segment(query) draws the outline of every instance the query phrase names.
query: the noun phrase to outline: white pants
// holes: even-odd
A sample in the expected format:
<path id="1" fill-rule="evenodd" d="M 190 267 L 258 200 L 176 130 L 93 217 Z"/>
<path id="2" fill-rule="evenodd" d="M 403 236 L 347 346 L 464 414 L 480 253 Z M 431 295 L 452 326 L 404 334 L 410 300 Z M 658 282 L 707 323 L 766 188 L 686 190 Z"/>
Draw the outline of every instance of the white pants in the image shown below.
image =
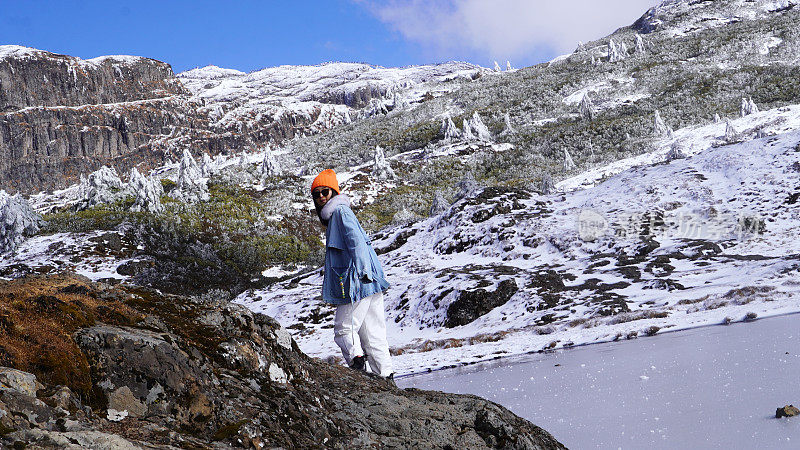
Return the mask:
<path id="1" fill-rule="evenodd" d="M 354 357 L 366 355 L 371 371 L 385 377 L 393 373 L 392 364 L 387 341 L 383 294 L 379 292 L 354 303 L 338 305 L 335 312 L 334 339 L 341 349 L 345 361 L 350 365 Z"/>

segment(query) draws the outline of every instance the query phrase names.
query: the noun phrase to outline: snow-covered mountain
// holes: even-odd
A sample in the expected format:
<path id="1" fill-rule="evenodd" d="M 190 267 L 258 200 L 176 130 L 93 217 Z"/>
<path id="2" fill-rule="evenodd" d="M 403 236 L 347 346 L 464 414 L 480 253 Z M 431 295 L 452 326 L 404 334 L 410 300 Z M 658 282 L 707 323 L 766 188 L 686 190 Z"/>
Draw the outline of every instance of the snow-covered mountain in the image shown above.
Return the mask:
<path id="1" fill-rule="evenodd" d="M 322 357 L 337 355 L 330 333 L 332 310 L 319 302 L 322 235 L 307 194 L 311 178 L 322 168 L 335 167 L 363 225 L 372 232 L 393 287 L 386 297 L 397 364 L 404 372 L 508 355 L 800 310 L 793 292 L 798 282 L 796 249 L 800 127 L 800 10 L 791 2 L 725 0 L 712 2 L 668 1 L 650 10 L 637 22 L 552 61 L 529 68 L 497 72 L 461 62 L 395 69 L 348 63 L 268 68 L 248 74 L 212 66 L 184 72 L 175 77 L 188 92 L 175 94 L 191 114 L 172 118 L 190 122 L 171 134 L 160 129 L 149 142 L 169 150 L 154 170 L 100 169 L 72 187 L 27 198 L 44 220 L 38 234 L 20 243 L 0 261 L 0 277 L 69 270 L 110 282 L 129 282 L 177 292 L 223 289 L 239 294 L 236 301 L 274 316 L 292 330 L 303 351 Z M 19 126 L 14 109 L 0 126 Z M 127 110 L 114 110 L 118 125 Z M 120 127 L 102 128 L 115 136 Z"/>

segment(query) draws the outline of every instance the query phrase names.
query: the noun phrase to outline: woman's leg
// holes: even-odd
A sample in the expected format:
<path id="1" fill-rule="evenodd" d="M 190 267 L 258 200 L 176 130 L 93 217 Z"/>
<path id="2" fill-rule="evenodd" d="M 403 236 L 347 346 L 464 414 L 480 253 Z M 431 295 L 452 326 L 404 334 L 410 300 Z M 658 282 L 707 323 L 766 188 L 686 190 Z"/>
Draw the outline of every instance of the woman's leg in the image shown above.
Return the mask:
<path id="1" fill-rule="evenodd" d="M 354 303 L 349 303 L 336 306 L 334 325 L 334 340 L 341 350 L 344 358 L 347 365 L 352 365 L 353 358 L 364 354 L 357 330 L 361 328 L 368 311 L 369 303 L 362 300 Z"/>
<path id="2" fill-rule="evenodd" d="M 380 292 L 363 299 L 358 303 L 363 303 L 368 304 L 368 306 L 363 322 L 358 332 L 362 347 L 366 353 L 370 368 L 372 372 L 380 375 L 386 377 L 393 373 L 393 368 L 386 335 L 386 327 L 383 294 Z"/>

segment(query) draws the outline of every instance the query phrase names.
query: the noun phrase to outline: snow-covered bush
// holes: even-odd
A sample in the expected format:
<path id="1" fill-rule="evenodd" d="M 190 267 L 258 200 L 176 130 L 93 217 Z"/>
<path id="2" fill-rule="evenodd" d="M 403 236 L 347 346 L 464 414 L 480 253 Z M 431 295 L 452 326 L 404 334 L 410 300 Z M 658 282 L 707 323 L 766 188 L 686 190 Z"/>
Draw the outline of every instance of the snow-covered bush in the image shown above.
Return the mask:
<path id="1" fill-rule="evenodd" d="M 752 98 L 745 98 L 743 97 L 741 101 L 740 114 L 742 117 L 759 112 L 757 105 L 753 102 Z"/>
<path id="2" fill-rule="evenodd" d="M 264 158 L 262 164 L 262 177 L 264 178 L 281 176 L 282 172 L 277 160 L 268 145 L 268 147 L 265 150 Z"/>
<path id="3" fill-rule="evenodd" d="M 508 112 L 504 114 L 504 122 L 505 128 L 503 132 L 503 134 L 512 134 L 516 132 L 512 125 L 510 116 Z"/>
<path id="4" fill-rule="evenodd" d="M 203 155 L 202 162 L 200 166 L 201 174 L 202 176 L 207 178 L 212 176 L 214 171 L 213 162 L 211 158 L 208 154 L 204 152 Z"/>
<path id="5" fill-rule="evenodd" d="M 479 190 L 480 190 L 480 186 L 476 180 L 471 172 L 467 172 L 463 179 L 458 182 L 456 186 L 458 190 L 457 199 L 460 199 L 472 196 L 474 194 Z"/>
<path id="6" fill-rule="evenodd" d="M 457 139 L 461 136 L 461 131 L 457 128 L 449 114 L 442 120 L 441 134 L 444 136 L 444 141 L 449 141 Z"/>
<path id="7" fill-rule="evenodd" d="M 449 204 L 445 199 L 441 192 L 437 191 L 434 196 L 429 213 L 431 216 L 435 216 L 447 210 L 449 206 Z"/>
<path id="8" fill-rule="evenodd" d="M 555 185 L 551 176 L 549 173 L 545 173 L 541 178 L 539 185 L 539 190 L 542 194 L 547 195 L 551 193 L 555 190 Z"/>
<path id="9" fill-rule="evenodd" d="M 569 154 L 566 148 L 564 150 L 564 157 L 565 155 L 564 164 L 564 171 L 568 171 L 572 170 L 576 168 L 576 166 L 573 160 Z"/>
<path id="10" fill-rule="evenodd" d="M 501 69 L 497 61 L 494 61 L 494 71 L 497 72 L 501 72 Z"/>
<path id="11" fill-rule="evenodd" d="M 638 55 L 642 55 L 646 53 L 646 50 L 644 42 L 642 36 L 638 34 L 636 34 L 635 48 L 634 53 Z"/>
<path id="12" fill-rule="evenodd" d="M 726 120 L 726 126 L 724 138 L 725 142 L 730 143 L 734 143 L 739 141 L 740 137 L 738 131 L 734 127 L 730 121 L 731 120 Z"/>
<path id="13" fill-rule="evenodd" d="M 585 119 L 590 121 L 594 120 L 593 106 L 588 93 L 586 93 L 583 97 L 579 108 L 581 116 Z"/>
<path id="14" fill-rule="evenodd" d="M 190 203 L 200 201 L 207 201 L 209 198 L 207 183 L 194 159 L 189 151 L 184 149 L 182 158 L 179 166 L 176 187 L 170 195 L 175 199 Z"/>
<path id="15" fill-rule="evenodd" d="M 477 111 L 474 111 L 473 115 L 469 121 L 469 127 L 474 134 L 479 140 L 486 141 L 491 141 L 492 139 L 491 134 L 488 129 L 488 128 L 483 122 Z"/>
<path id="16" fill-rule="evenodd" d="M 122 192 L 123 184 L 115 169 L 112 167 L 103 166 L 102 168 L 89 174 L 88 178 L 81 177 L 80 195 L 81 199 L 78 205 L 79 209 L 84 209 L 93 207 L 102 204 L 107 204 L 112 203 L 118 200 L 124 195 Z"/>
<path id="17" fill-rule="evenodd" d="M 666 155 L 666 160 L 670 161 L 678 159 L 683 159 L 687 157 L 684 151 L 683 152 L 683 147 L 680 143 L 676 141 L 677 142 L 673 143 L 669 151 Z"/>
<path id="18" fill-rule="evenodd" d="M 475 135 L 474 135 L 470 126 L 470 122 L 466 119 L 463 119 L 462 133 L 465 140 L 473 140 L 475 139 Z"/>
<path id="19" fill-rule="evenodd" d="M 8 194 L 5 190 L 0 190 L 0 255 L 9 252 L 13 253 L 26 236 L 30 236 L 38 232 L 42 219 L 30 206 L 26 200 L 19 194 L 12 196 Z"/>
<path id="20" fill-rule="evenodd" d="M 384 150 L 380 146 L 376 146 L 374 156 L 374 164 L 372 172 L 375 177 L 380 180 L 388 180 L 396 178 L 396 175 L 391 167 L 385 157 Z"/>
<path id="21" fill-rule="evenodd" d="M 163 212 L 164 208 L 161 202 L 161 197 L 163 190 L 160 180 L 150 176 L 145 178 L 135 167 L 131 169 L 128 186 L 128 190 L 134 198 L 134 204 L 130 209 L 134 211 L 148 212 L 157 214 Z"/>
<path id="22" fill-rule="evenodd" d="M 625 58 L 625 54 L 623 53 L 622 48 L 617 46 L 611 38 L 608 44 L 608 54 L 609 62 L 617 62 L 621 61 Z"/>
<path id="23" fill-rule="evenodd" d="M 664 137 L 672 135 L 673 132 L 671 128 L 667 126 L 661 117 L 660 113 L 657 109 L 654 114 L 654 135 L 657 137 Z"/>

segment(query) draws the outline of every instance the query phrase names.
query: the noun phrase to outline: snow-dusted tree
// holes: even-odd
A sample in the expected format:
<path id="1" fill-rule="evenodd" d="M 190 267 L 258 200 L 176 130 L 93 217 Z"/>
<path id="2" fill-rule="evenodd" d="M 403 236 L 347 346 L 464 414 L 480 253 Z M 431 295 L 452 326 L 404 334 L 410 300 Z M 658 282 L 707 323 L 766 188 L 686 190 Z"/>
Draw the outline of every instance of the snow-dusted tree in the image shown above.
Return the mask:
<path id="1" fill-rule="evenodd" d="M 209 197 L 206 181 L 202 176 L 202 174 L 190 152 L 184 148 L 182 159 L 179 166 L 176 187 L 170 195 L 179 200 L 190 203 L 200 201 L 207 201 Z"/>
<path id="2" fill-rule="evenodd" d="M 442 125 L 441 132 L 444 137 L 445 141 L 450 141 L 454 139 L 458 139 L 461 135 L 461 131 L 457 128 L 449 114 L 447 114 L 442 120 Z"/>
<path id="3" fill-rule="evenodd" d="M 666 155 L 666 160 L 670 161 L 678 159 L 683 159 L 687 157 L 683 149 L 683 145 L 677 141 L 672 144 L 671 148 Z"/>
<path id="4" fill-rule="evenodd" d="M 721 118 L 719 114 L 717 113 L 715 113 L 714 118 L 714 123 L 719 123 L 721 122 Z"/>
<path id="5" fill-rule="evenodd" d="M 208 154 L 204 152 L 203 155 L 203 159 L 200 167 L 202 176 L 207 178 L 212 176 L 214 170 L 212 158 Z"/>
<path id="6" fill-rule="evenodd" d="M 374 164 L 372 172 L 374 176 L 378 179 L 383 180 L 388 180 L 396 178 L 396 176 L 388 161 L 385 157 L 384 150 L 380 146 L 376 146 L 375 150 L 374 159 Z"/>
<path id="7" fill-rule="evenodd" d="M 579 107 L 580 113 L 583 118 L 590 121 L 594 120 L 594 116 L 593 107 L 591 100 L 587 92 L 583 97 Z"/>
<path id="8" fill-rule="evenodd" d="M 496 72 L 500 72 L 501 70 L 501 69 L 497 61 L 494 61 L 494 71 Z"/>
<path id="9" fill-rule="evenodd" d="M 480 188 L 480 186 L 476 180 L 471 172 L 467 172 L 464 177 L 458 182 L 456 186 L 458 189 L 457 198 L 460 199 L 471 196 L 477 192 Z"/>
<path id="10" fill-rule="evenodd" d="M 624 55 L 619 47 L 614 43 L 613 39 L 610 39 L 608 45 L 608 54 L 609 62 L 616 62 L 624 60 Z"/>
<path id="11" fill-rule="evenodd" d="M 123 194 L 121 192 L 123 184 L 115 169 L 111 167 L 104 166 L 100 169 L 92 173 L 86 178 L 81 178 L 81 201 L 79 204 L 79 209 L 83 209 L 93 207 L 102 204 L 112 203 L 120 199 Z"/>
<path id="12" fill-rule="evenodd" d="M 349 113 L 349 111 L 345 111 L 343 117 L 343 122 L 344 124 L 348 124 L 352 123 L 352 119 Z"/>
<path id="13" fill-rule="evenodd" d="M 30 236 L 38 232 L 42 219 L 31 207 L 27 201 L 19 194 L 12 196 L 8 194 L 5 190 L 0 190 L 0 254 L 14 252 L 25 237 Z"/>
<path id="14" fill-rule="evenodd" d="M 430 210 L 429 209 L 430 216 L 435 216 L 440 214 L 448 209 L 449 205 L 445 199 L 441 192 L 437 191 L 434 196 Z"/>
<path id="15" fill-rule="evenodd" d="M 547 195 L 551 193 L 555 190 L 555 185 L 551 176 L 549 173 L 545 173 L 542 177 L 539 184 L 539 190 L 543 195 Z"/>
<path id="16" fill-rule="evenodd" d="M 163 212 L 164 209 L 160 198 L 163 193 L 163 189 L 159 180 L 151 176 L 145 178 L 135 167 L 131 169 L 128 185 L 128 190 L 134 198 L 134 204 L 130 209 L 134 211 L 148 212 L 156 214 Z"/>
<path id="17" fill-rule="evenodd" d="M 576 166 L 573 160 L 569 154 L 566 148 L 564 150 L 565 161 L 564 159 L 564 171 L 568 171 L 572 170 L 576 168 Z"/>
<path id="18" fill-rule="evenodd" d="M 657 109 L 654 114 L 654 132 L 655 136 L 660 137 L 670 136 L 672 131 L 665 123 L 661 117 L 660 113 Z"/>
<path id="19" fill-rule="evenodd" d="M 274 155 L 269 146 L 267 146 L 265 150 L 262 165 L 262 177 L 265 178 L 272 177 L 281 176 L 282 172 L 277 160 Z"/>
<path id="20" fill-rule="evenodd" d="M 641 35 L 637 34 L 636 35 L 635 48 L 634 53 L 638 55 L 642 55 L 646 53 L 646 49 L 645 46 L 644 41 Z"/>
<path id="21" fill-rule="evenodd" d="M 623 42 L 619 44 L 618 50 L 622 57 L 622 59 L 626 58 L 628 55 L 628 50 L 627 45 Z"/>
<path id="22" fill-rule="evenodd" d="M 470 122 L 466 119 L 463 119 L 462 134 L 464 139 L 467 140 L 473 140 L 476 138 L 475 137 L 470 126 Z"/>
<path id="23" fill-rule="evenodd" d="M 728 143 L 734 143 L 740 140 L 739 134 L 737 130 L 733 126 L 730 120 L 726 120 L 726 127 L 725 131 L 724 140 Z"/>
<path id="24" fill-rule="evenodd" d="M 475 111 L 470 119 L 469 124 L 471 130 L 479 140 L 486 141 L 492 141 L 492 136 L 487 127 L 482 120 L 477 111 Z"/>
<path id="25" fill-rule="evenodd" d="M 509 113 L 507 111 L 504 116 L 504 122 L 505 128 L 503 132 L 503 134 L 513 134 L 516 132 L 512 125 Z"/>
<path id="26" fill-rule="evenodd" d="M 753 102 L 752 98 L 744 98 L 743 96 L 740 108 L 740 114 L 742 117 L 759 112 L 757 105 Z"/>
<path id="27" fill-rule="evenodd" d="M 513 68 L 510 62 L 510 61 L 507 60 L 506 65 L 506 70 L 509 71 L 513 70 Z"/>

